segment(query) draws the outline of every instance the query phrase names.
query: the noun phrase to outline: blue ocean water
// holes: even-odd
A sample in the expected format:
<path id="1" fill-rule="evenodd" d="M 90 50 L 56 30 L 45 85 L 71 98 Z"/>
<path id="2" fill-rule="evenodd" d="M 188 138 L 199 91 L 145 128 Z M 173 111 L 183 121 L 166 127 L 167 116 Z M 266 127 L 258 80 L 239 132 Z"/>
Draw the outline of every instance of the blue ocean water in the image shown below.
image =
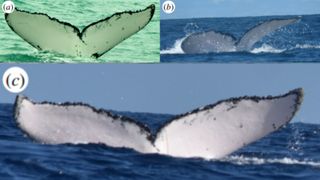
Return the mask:
<path id="1" fill-rule="evenodd" d="M 161 20 L 161 62 L 202 62 L 225 63 L 235 62 L 238 63 L 264 63 L 275 62 L 279 63 L 296 62 L 319 62 L 320 58 L 320 15 L 307 15 L 303 16 L 275 16 L 253 17 L 229 18 L 203 18 L 187 19 L 165 20 Z M 276 19 L 297 18 L 297 17 L 301 18 L 299 22 L 277 30 L 263 38 L 262 40 L 255 44 L 251 51 L 247 52 L 233 52 L 219 53 L 197 54 L 185 54 L 181 48 L 181 42 L 189 34 L 197 32 L 203 32 L 212 30 L 225 33 L 230 34 L 239 39 L 250 29 L 256 25 L 269 20 Z"/>
<path id="2" fill-rule="evenodd" d="M 285 128 L 277 132 L 266 137 L 259 141 L 244 148 L 221 160 L 207 160 L 195 158 L 188 159 L 178 158 L 154 154 L 141 154 L 129 149 L 113 148 L 98 144 L 80 145 L 64 144 L 66 145 L 46 145 L 34 142 L 23 134 L 17 126 L 12 116 L 13 104 L 0 104 L 0 175 L 1 179 L 36 179 L 40 178 L 47 179 L 162 179 L 252 179 L 320 179 L 320 125 L 316 125 L 300 123 L 294 123 L 290 124 Z M 131 117 L 147 124 L 154 130 L 173 115 L 167 115 L 155 114 L 122 112 L 121 114 Z"/>

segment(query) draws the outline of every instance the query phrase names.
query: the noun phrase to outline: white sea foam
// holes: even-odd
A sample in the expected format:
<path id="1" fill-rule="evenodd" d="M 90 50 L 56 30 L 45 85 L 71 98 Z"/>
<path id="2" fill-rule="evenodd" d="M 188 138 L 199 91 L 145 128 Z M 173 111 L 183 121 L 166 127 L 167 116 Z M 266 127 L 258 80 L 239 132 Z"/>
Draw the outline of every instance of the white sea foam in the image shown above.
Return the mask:
<path id="1" fill-rule="evenodd" d="M 263 44 L 261 47 L 255 48 L 249 52 L 256 54 L 261 53 L 281 53 L 287 50 L 285 49 L 279 49 L 272 47 L 273 46 L 267 44 Z"/>
<path id="2" fill-rule="evenodd" d="M 278 49 L 270 45 L 266 44 L 262 44 L 262 46 L 260 47 L 255 48 L 249 52 L 256 54 L 261 53 L 281 53 L 285 51 L 299 49 L 320 49 L 320 45 L 303 44 L 296 44 L 294 47 L 285 49 Z"/>
<path id="3" fill-rule="evenodd" d="M 170 48 L 163 50 L 160 51 L 160 54 L 184 54 L 184 52 L 181 47 L 182 42 L 184 41 L 186 37 L 179 39 L 175 41 L 174 45 Z"/>
<path id="4" fill-rule="evenodd" d="M 304 44 L 297 44 L 294 49 L 320 49 L 320 45 L 316 45 Z"/>
<path id="5" fill-rule="evenodd" d="M 228 162 L 239 165 L 254 165 L 271 164 L 275 164 L 279 163 L 279 164 L 298 165 L 303 165 L 315 167 L 320 168 L 320 162 L 318 161 L 314 161 L 305 159 L 303 160 L 299 160 L 287 157 L 281 158 L 267 158 L 251 157 L 239 156 L 235 155 L 233 156 L 229 156 L 221 160 L 221 161 L 226 162 Z"/>

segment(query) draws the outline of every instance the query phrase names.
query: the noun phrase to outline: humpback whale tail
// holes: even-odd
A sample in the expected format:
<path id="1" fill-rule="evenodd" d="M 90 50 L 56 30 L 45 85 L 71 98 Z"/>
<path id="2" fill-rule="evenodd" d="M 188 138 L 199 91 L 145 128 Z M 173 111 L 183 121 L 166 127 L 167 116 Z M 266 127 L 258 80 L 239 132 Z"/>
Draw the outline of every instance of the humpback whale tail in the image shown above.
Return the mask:
<path id="1" fill-rule="evenodd" d="M 15 118 L 19 127 L 31 137 L 38 141 L 51 144 L 72 143 L 102 143 L 114 147 L 127 147 L 143 153 L 157 153 L 180 157 L 188 157 L 221 158 L 263 137 L 285 125 L 292 119 L 302 103 L 303 95 L 303 89 L 295 89 L 283 95 L 278 96 L 256 97 L 257 96 L 250 97 L 246 96 L 238 98 L 232 98 L 199 108 L 187 113 L 177 116 L 170 120 L 161 127 L 156 134 L 152 134 L 148 127 L 132 119 L 126 117 L 114 115 L 108 111 L 100 109 L 100 110 L 85 104 L 79 103 L 71 103 L 57 104 L 48 102 L 36 103 L 23 96 L 17 96 L 15 104 Z"/>
<path id="2" fill-rule="evenodd" d="M 121 42 L 128 38 L 142 29 L 150 22 L 154 14 L 155 9 L 155 5 L 151 5 L 143 10 L 137 11 L 128 11 L 116 13 L 111 16 L 93 23 L 87 26 L 81 31 L 73 25 L 59 20 L 42 13 L 33 13 L 17 9 L 12 14 L 5 14 L 6 21 L 10 28 L 23 39 L 31 45 L 39 50 L 48 51 L 71 56 L 84 57 L 89 57 L 98 58 Z"/>
<path id="3" fill-rule="evenodd" d="M 298 21 L 298 18 L 294 18 L 290 19 L 286 19 L 280 20 L 277 19 L 264 22 L 252 28 L 244 34 L 244 36 L 238 41 L 231 35 L 224 34 L 219 32 L 211 31 L 191 34 L 182 42 L 181 47 L 185 53 L 192 54 L 204 53 L 219 52 L 223 52 L 246 51 L 250 51 L 253 45 L 263 38 L 265 36 L 275 30 L 294 23 Z"/>

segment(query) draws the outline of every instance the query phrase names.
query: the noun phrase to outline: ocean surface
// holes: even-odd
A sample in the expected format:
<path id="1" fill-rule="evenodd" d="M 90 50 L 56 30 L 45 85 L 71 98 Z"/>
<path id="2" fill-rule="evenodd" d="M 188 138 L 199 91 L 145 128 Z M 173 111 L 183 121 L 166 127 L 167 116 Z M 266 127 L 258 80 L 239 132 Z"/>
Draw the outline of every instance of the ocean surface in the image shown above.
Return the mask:
<path id="1" fill-rule="evenodd" d="M 155 0 L 137 0 L 133 1 L 121 0 L 88 0 L 84 1 L 74 0 L 48 0 L 44 1 L 32 0 L 15 0 L 14 3 L 19 9 L 28 11 L 45 13 L 62 21 L 71 23 L 81 29 L 93 22 L 103 19 L 117 12 L 128 11 L 134 11 L 144 9 L 151 4 L 156 4 L 156 10 L 152 21 L 143 29 L 118 45 L 98 59 L 88 59 L 69 57 L 52 53 L 40 52 L 27 43 L 12 31 L 7 24 L 2 14 L 0 17 L 0 62 L 38 62 L 61 63 L 102 63 L 109 62 L 132 63 L 151 63 L 160 61 L 159 53 L 160 49 L 159 40 L 160 42 L 160 8 L 159 1 Z"/>
<path id="2" fill-rule="evenodd" d="M 302 16 L 275 16 L 253 17 L 229 18 L 209 18 L 187 19 L 165 20 L 161 20 L 161 46 L 161 62 L 201 62 L 224 63 L 268 63 L 272 62 L 276 63 L 299 62 L 320 62 L 320 15 L 304 15 Z M 300 22 L 281 28 L 266 36 L 254 45 L 254 47 L 248 52 L 228 52 L 201 54 L 186 54 L 182 51 L 181 46 L 182 40 L 192 33 L 199 32 L 204 32 L 212 30 L 233 35 L 236 39 L 240 39 L 247 31 L 256 25 L 269 20 L 276 19 L 296 18 L 300 18 Z"/>
<path id="3" fill-rule="evenodd" d="M 141 154 L 130 149 L 115 148 L 111 148 L 104 145 L 95 144 L 77 145 L 70 144 L 60 145 L 47 145 L 34 142 L 23 134 L 17 126 L 12 116 L 13 104 L 0 104 L 0 175 L 1 179 L 36 179 L 40 178 L 47 179 L 148 179 L 188 179 L 192 180 L 197 179 L 250 179 L 254 180 L 259 179 L 320 179 L 320 125 L 307 124 L 301 123 L 291 123 L 285 128 L 266 137 L 259 141 L 248 146 L 221 160 L 206 160 L 198 158 L 193 158 L 185 159 L 153 154 Z M 120 114 L 128 116 L 147 124 L 154 130 L 171 117 L 171 115 L 122 112 Z"/>

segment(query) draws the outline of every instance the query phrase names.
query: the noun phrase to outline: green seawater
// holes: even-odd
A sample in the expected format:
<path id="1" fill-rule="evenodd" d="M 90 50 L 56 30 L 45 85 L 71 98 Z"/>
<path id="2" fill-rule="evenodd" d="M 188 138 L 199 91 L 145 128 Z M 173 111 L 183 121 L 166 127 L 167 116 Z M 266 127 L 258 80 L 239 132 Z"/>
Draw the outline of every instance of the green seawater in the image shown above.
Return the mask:
<path id="1" fill-rule="evenodd" d="M 134 11 L 143 9 L 152 4 L 156 4 L 156 11 L 150 23 L 143 29 L 118 45 L 106 53 L 98 59 L 87 59 L 72 57 L 46 52 L 40 52 L 22 39 L 10 29 L 5 20 L 3 14 L 0 18 L 0 62 L 32 62 L 55 63 L 139 63 L 158 63 L 160 60 L 160 5 L 158 0 L 72 0 L 48 0 L 44 1 L 34 0 L 14 0 L 15 5 L 20 9 L 35 12 L 45 13 L 62 21 L 71 23 L 81 29 L 82 29 L 89 24 L 105 18 L 117 12 L 128 11 Z"/>

